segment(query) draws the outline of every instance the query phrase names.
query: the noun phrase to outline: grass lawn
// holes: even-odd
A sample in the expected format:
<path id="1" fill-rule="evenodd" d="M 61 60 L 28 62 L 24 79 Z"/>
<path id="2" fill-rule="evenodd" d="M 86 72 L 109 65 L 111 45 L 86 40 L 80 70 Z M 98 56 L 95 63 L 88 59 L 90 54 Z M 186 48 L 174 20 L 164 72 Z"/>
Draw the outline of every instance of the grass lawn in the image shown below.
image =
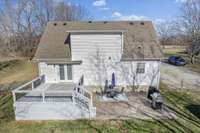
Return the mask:
<path id="1" fill-rule="evenodd" d="M 165 100 L 166 105 L 177 114 L 178 118 L 176 119 L 161 119 L 157 120 L 153 119 L 147 120 L 136 119 L 124 120 L 105 120 L 107 121 L 99 120 L 90 120 L 62 121 L 15 121 L 13 112 L 12 103 L 12 98 L 9 90 L 7 88 L 7 92 L 0 96 L 0 133 L 69 133 L 73 132 L 76 133 L 85 133 L 89 132 L 94 133 L 118 133 L 122 132 L 127 133 L 127 132 L 136 133 L 168 133 L 180 132 L 181 133 L 196 133 L 200 132 L 200 98 L 199 96 L 200 92 L 190 92 L 170 90 L 166 86 L 162 84 L 161 90 Z M 27 63 L 27 61 L 18 61 L 22 63 L 16 63 L 16 68 L 14 63 L 13 67 L 7 66 L 6 71 L 9 73 L 8 67 L 10 67 L 11 71 L 15 71 L 20 70 L 23 68 L 20 65 L 24 66 L 23 69 L 25 71 L 31 71 L 25 69 L 30 69 L 29 67 L 33 68 L 35 65 Z M 10 84 L 13 86 L 19 82 L 24 82 L 24 77 L 23 79 L 19 73 L 18 76 L 23 80 L 18 79 L 18 82 L 13 81 L 14 78 L 10 78 Z M 26 77 L 34 77 L 36 72 L 32 71 L 32 73 L 27 73 Z M 26 65 L 31 65 L 27 68 Z M 12 74 L 7 75 L 11 77 Z M 5 70 L 1 69 L 0 72 Z"/>

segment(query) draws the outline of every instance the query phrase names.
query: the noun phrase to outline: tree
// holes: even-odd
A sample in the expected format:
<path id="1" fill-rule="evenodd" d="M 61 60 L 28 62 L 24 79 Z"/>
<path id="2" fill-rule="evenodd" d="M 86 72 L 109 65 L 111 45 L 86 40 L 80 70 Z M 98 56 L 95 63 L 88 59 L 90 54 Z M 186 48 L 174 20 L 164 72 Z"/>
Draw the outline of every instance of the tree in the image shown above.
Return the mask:
<path id="1" fill-rule="evenodd" d="M 189 0 L 183 4 L 181 9 L 182 13 L 181 19 L 182 25 L 189 39 L 188 43 L 189 45 L 187 49 L 187 51 L 190 55 L 191 63 L 194 63 L 194 57 L 199 55 L 200 53 L 200 0 Z"/>
<path id="2" fill-rule="evenodd" d="M 53 0 L 1 0 L 0 15 L 0 32 L 2 39 L 3 37 L 4 42 L 0 44 L 0 48 L 6 50 L 0 50 L 0 54 L 4 54 L 3 51 L 7 54 L 11 52 L 19 55 L 26 56 L 33 56 L 36 49 L 41 35 L 47 22 L 52 21 L 77 21 L 87 19 L 87 13 L 86 9 L 79 5 L 69 5 L 64 2 L 60 2 Z"/>
<path id="3" fill-rule="evenodd" d="M 171 22 L 162 22 L 158 24 L 157 25 L 157 32 L 159 36 L 160 43 L 163 47 L 163 49 L 165 45 L 167 45 L 172 35 L 172 32 L 173 26 Z"/>
<path id="4" fill-rule="evenodd" d="M 96 46 L 96 49 L 94 54 L 90 54 L 89 57 L 90 64 L 93 64 L 89 67 L 91 68 L 90 74 L 94 76 L 90 76 L 94 78 L 91 79 L 96 82 L 97 86 L 101 87 L 100 88 L 101 93 L 103 94 L 105 88 L 103 88 L 103 87 L 108 79 L 109 78 L 108 75 L 109 68 L 111 67 L 107 60 L 106 56 L 103 52 L 101 48 L 98 46 Z"/>

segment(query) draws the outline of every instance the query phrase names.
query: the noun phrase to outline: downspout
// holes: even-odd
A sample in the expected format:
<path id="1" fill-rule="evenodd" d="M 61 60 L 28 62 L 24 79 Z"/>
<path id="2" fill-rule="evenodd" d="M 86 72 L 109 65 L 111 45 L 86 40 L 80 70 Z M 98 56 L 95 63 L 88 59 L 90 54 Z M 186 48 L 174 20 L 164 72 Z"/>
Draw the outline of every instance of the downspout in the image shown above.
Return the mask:
<path id="1" fill-rule="evenodd" d="M 161 89 L 159 88 L 160 86 L 160 69 L 161 61 L 160 59 L 158 66 L 159 74 L 158 72 L 157 85 L 157 89 Z"/>

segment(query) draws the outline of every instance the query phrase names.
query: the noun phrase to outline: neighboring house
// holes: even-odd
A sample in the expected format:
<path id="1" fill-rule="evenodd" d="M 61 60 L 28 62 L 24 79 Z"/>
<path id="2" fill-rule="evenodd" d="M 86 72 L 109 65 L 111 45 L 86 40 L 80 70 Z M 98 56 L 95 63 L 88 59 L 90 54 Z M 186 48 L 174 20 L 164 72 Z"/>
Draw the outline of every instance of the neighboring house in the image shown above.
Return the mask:
<path id="1" fill-rule="evenodd" d="M 147 88 L 150 86 L 159 86 L 160 70 L 160 60 L 162 57 L 162 52 L 156 36 L 156 32 L 151 21 L 121 21 L 111 22 L 107 21 L 103 22 L 95 22 L 91 21 L 87 22 L 70 22 L 60 21 L 58 22 L 49 22 L 46 27 L 40 42 L 34 58 L 39 64 L 39 75 L 45 75 L 47 83 L 72 82 L 77 83 L 81 76 L 84 76 L 84 86 L 92 88 L 105 85 L 106 80 L 111 81 L 112 74 L 115 74 L 117 86 L 131 87 L 132 86 L 138 86 L 142 88 Z"/>

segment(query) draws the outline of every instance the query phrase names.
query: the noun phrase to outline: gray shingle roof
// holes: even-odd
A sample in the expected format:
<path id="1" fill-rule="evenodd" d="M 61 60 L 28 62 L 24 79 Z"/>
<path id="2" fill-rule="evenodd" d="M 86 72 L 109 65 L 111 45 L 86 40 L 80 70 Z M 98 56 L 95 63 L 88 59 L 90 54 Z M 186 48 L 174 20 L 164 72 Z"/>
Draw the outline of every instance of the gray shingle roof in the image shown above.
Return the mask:
<path id="1" fill-rule="evenodd" d="M 123 60 L 154 59 L 159 59 L 163 57 L 163 55 L 159 44 L 157 39 L 155 30 L 151 21 L 125 21 L 101 22 L 91 22 L 93 23 L 85 22 L 69 22 L 59 21 L 57 22 L 49 22 L 46 27 L 37 49 L 34 59 L 36 60 L 47 59 L 51 60 L 51 59 L 55 60 L 59 59 L 59 61 L 63 60 L 64 61 L 70 61 L 71 59 L 71 54 L 69 40 L 69 31 L 98 30 L 107 30 L 105 31 L 112 30 L 124 30 L 124 36 L 123 53 L 122 58 Z"/>

